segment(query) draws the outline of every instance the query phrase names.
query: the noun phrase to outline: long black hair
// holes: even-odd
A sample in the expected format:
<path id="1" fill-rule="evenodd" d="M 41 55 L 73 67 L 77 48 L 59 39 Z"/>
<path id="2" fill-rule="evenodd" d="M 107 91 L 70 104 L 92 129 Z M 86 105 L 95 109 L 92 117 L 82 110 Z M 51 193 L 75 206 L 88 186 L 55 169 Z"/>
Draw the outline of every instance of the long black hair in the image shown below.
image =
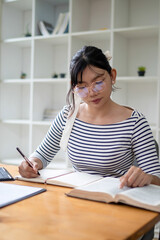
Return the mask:
<path id="1" fill-rule="evenodd" d="M 73 90 L 76 85 L 77 85 L 78 81 L 78 74 L 80 74 L 82 81 L 82 77 L 84 69 L 88 66 L 92 66 L 100 68 L 106 70 L 109 74 L 110 76 L 112 69 L 107 59 L 107 58 L 102 51 L 102 50 L 96 47 L 92 46 L 84 46 L 78 51 L 77 52 L 73 57 L 70 64 L 70 69 L 71 85 L 70 89 L 67 95 L 67 104 L 70 105 L 71 105 L 72 102 L 73 108 L 72 110 L 74 111 L 74 107 L 75 107 Z"/>

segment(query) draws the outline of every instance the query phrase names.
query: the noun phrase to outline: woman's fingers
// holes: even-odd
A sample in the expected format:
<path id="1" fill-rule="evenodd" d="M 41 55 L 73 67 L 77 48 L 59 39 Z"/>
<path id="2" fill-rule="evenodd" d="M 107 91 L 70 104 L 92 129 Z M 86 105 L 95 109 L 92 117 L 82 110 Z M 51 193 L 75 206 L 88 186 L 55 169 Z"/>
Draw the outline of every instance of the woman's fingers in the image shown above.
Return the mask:
<path id="1" fill-rule="evenodd" d="M 132 166 L 125 175 L 120 178 L 120 188 L 123 188 L 124 186 L 133 187 L 140 187 L 150 184 L 152 180 L 152 175 L 146 173 L 141 170 L 143 169 L 133 166 Z"/>

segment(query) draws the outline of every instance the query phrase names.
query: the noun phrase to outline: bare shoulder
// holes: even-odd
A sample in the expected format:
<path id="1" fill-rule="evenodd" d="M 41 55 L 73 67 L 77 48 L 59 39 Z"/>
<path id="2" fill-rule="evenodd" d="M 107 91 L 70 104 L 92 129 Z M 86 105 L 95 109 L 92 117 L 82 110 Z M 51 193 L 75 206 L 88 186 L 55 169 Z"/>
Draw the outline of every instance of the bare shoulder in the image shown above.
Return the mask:
<path id="1" fill-rule="evenodd" d="M 110 120 L 111 120 L 111 123 L 114 123 L 121 122 L 125 120 L 126 120 L 131 117 L 134 110 L 132 108 L 120 105 L 115 103 L 113 106 L 115 107 L 112 108 L 112 112 L 111 116 L 112 116 Z"/>
<path id="2" fill-rule="evenodd" d="M 120 106 L 119 108 L 119 112 L 122 117 L 124 120 L 130 118 L 134 110 L 132 108 L 125 106 Z"/>

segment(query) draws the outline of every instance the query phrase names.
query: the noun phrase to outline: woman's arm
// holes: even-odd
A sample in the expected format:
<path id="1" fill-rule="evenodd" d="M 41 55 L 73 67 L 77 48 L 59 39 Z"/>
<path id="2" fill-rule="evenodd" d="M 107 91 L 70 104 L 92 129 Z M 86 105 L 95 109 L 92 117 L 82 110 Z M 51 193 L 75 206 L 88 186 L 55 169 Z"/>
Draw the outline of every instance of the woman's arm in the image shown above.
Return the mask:
<path id="1" fill-rule="evenodd" d="M 33 164 L 34 167 L 32 168 L 25 162 L 27 161 L 23 161 L 19 167 L 19 173 L 24 177 L 29 178 L 33 178 L 38 176 L 37 172 L 38 170 L 46 167 L 54 157 L 58 151 L 59 151 L 60 147 L 59 145 L 63 130 L 68 113 L 68 109 L 66 105 L 55 119 L 52 124 L 43 140 L 39 146 L 34 153 L 33 152 L 29 158 L 29 159 Z"/>
<path id="2" fill-rule="evenodd" d="M 44 168 L 52 161 L 54 157 L 60 149 L 60 142 L 68 114 L 69 109 L 68 106 L 65 106 L 62 110 L 57 116 L 54 120 L 49 129 L 46 135 L 40 145 L 39 145 L 34 153 L 32 153 L 31 157 L 37 158 L 41 160 L 43 164 L 43 168 Z"/>
<path id="3" fill-rule="evenodd" d="M 126 186 L 133 187 L 141 187 L 149 184 L 153 184 L 160 185 L 160 178 L 156 176 L 160 176 L 160 165 L 155 145 L 155 143 L 153 135 L 147 120 L 146 119 L 143 115 L 137 112 L 137 119 L 135 123 L 132 135 L 132 140 L 131 142 L 132 146 L 132 150 L 134 154 L 134 156 L 137 162 L 138 166 L 133 166 L 127 171 L 125 175 L 120 178 L 121 183 L 120 187 Z"/>

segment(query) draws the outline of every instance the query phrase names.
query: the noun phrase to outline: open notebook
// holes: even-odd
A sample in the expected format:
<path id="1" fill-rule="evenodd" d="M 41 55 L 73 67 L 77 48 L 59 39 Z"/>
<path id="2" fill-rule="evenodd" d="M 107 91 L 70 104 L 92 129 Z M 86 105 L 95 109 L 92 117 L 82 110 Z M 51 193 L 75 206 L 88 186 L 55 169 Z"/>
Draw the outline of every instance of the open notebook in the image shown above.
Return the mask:
<path id="1" fill-rule="evenodd" d="M 69 187 L 71 188 L 87 184 L 98 180 L 102 178 L 102 176 L 98 175 L 94 175 L 83 172 L 77 172 L 72 170 L 66 169 L 59 170 L 57 169 L 44 169 L 39 171 L 41 175 L 35 178 L 25 178 L 21 176 L 20 175 L 15 177 L 15 179 L 25 181 L 36 182 L 54 185 Z"/>

